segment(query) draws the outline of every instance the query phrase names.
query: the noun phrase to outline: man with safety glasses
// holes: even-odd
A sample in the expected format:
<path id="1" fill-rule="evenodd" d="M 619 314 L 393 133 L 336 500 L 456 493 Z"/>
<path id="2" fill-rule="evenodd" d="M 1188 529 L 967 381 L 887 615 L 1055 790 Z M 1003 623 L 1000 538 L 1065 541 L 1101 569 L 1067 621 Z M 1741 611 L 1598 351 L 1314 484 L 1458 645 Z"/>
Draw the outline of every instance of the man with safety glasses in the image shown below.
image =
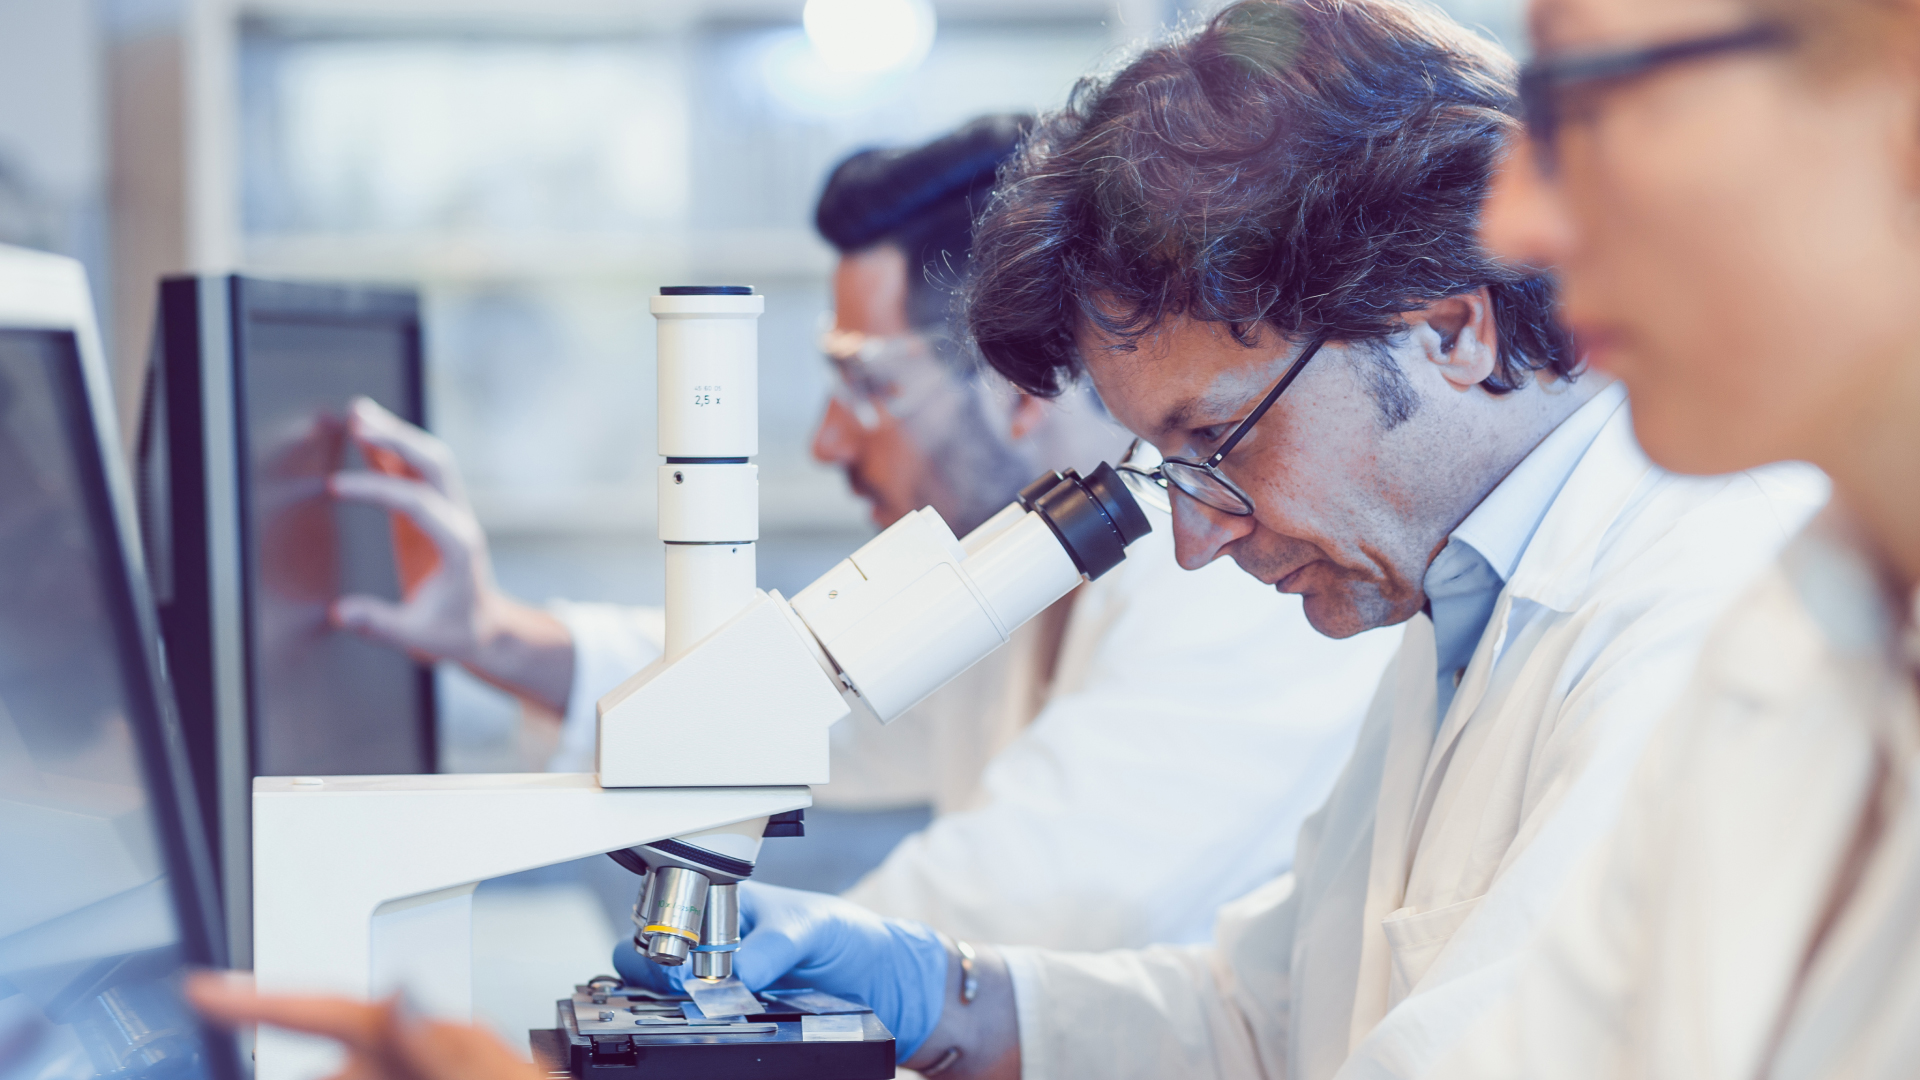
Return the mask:
<path id="1" fill-rule="evenodd" d="M 1644 739 L 1681 690 L 1711 623 L 1825 497 L 1819 476 L 1773 469 L 1702 479 L 1663 473 L 1639 451 L 1621 387 L 1582 367 L 1554 315 L 1551 283 L 1491 259 L 1475 238 L 1480 203 L 1516 129 L 1514 67 L 1495 48 L 1428 9 L 1381 0 L 1245 0 L 1106 77 L 1082 82 L 1065 110 L 1041 121 L 976 228 L 968 317 L 979 350 L 1012 383 L 1043 397 L 1086 375 L 1113 416 L 1141 438 L 1126 469 L 1143 495 L 1168 498 L 1178 560 L 1196 570 L 1227 556 L 1264 585 L 1301 597 L 1313 626 L 1334 638 L 1405 623 L 1406 636 L 1331 797 L 1301 830 L 1293 871 L 1222 909 L 1212 946 L 1082 954 L 949 941 L 918 924 L 872 918 L 828 897 L 742 887 L 745 939 L 735 969 L 753 987 L 788 977 L 872 1004 L 895 1031 L 907 1066 L 946 1077 L 1327 1077 L 1419 1074 L 1501 993 L 1542 910 L 1616 815 Z"/>

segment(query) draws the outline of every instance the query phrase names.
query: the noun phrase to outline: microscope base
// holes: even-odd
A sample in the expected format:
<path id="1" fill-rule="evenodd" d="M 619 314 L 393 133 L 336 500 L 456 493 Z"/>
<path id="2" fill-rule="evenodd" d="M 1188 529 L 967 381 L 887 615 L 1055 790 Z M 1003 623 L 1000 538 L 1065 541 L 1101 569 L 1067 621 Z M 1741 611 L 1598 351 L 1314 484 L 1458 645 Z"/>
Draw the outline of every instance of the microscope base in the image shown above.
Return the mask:
<path id="1" fill-rule="evenodd" d="M 471 899 L 475 883 L 503 875 L 771 816 L 809 805 L 810 794 L 805 787 L 749 788 L 604 789 L 588 774 L 256 777 L 253 802 L 254 962 L 257 985 L 271 993 L 329 993 L 375 999 L 404 988 L 421 1014 L 460 1021 L 471 1020 Z M 337 1045 L 265 1027 L 256 1046 L 255 1080 L 318 1080 L 339 1071 L 342 1059 Z"/>

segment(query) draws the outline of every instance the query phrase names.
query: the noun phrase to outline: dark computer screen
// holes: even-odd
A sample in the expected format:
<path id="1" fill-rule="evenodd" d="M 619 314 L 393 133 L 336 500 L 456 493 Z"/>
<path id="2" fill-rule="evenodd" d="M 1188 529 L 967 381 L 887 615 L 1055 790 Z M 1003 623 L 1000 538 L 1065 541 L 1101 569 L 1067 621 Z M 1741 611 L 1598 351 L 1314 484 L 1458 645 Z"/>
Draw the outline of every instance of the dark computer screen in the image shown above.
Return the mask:
<path id="1" fill-rule="evenodd" d="M 223 1041 L 204 1035 L 178 994 L 182 965 L 213 960 L 205 902 L 180 872 L 188 831 L 165 757 L 160 702 L 112 512 L 72 334 L 0 329 L 0 1080 L 223 1077 Z"/>
<path id="2" fill-rule="evenodd" d="M 364 394 L 400 416 L 417 415 L 417 340 L 410 322 L 332 316 L 256 303 L 268 283 L 243 282 L 235 351 L 238 380 L 250 653 L 250 686 L 254 719 L 254 773 L 262 775 L 432 772 L 431 728 L 419 719 L 430 712 L 430 684 L 417 664 L 399 652 L 330 628 L 327 607 L 337 597 L 354 592 L 399 599 L 395 552 L 396 523 L 383 510 L 329 500 L 324 479 L 333 471 L 367 467 L 344 427 L 348 401 Z"/>

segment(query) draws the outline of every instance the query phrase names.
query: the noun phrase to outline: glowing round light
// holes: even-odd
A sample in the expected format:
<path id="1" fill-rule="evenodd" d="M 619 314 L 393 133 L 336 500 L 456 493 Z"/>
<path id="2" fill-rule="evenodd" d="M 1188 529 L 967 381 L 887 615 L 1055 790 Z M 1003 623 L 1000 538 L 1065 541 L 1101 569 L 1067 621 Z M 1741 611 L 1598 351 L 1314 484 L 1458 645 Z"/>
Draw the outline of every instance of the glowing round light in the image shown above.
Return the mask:
<path id="1" fill-rule="evenodd" d="M 930 0 L 806 0 L 802 21 L 808 38 L 816 52 L 830 66 L 848 72 L 878 73 L 909 68 L 923 60 L 933 43 L 937 22 Z"/>

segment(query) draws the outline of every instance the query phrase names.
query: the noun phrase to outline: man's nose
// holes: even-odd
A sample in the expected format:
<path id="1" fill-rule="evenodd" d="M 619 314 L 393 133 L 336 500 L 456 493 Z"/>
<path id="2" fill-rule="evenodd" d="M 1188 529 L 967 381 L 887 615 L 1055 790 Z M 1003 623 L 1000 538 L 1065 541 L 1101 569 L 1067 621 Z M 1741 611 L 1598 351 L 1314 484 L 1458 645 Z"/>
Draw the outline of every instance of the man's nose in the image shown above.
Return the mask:
<path id="1" fill-rule="evenodd" d="M 812 439 L 811 452 L 815 460 L 827 464 L 846 465 L 857 459 L 860 444 L 865 435 L 865 428 L 848 407 L 837 398 L 831 398 Z"/>
<path id="2" fill-rule="evenodd" d="M 1219 557 L 1227 545 L 1251 532 L 1254 527 L 1254 519 L 1225 513 L 1204 504 L 1174 487 L 1170 487 L 1171 505 L 1177 562 L 1186 570 L 1198 570 Z"/>
<path id="3" fill-rule="evenodd" d="M 1517 139 L 1500 166 L 1496 169 L 1482 216 L 1481 239 L 1488 251 L 1508 264 L 1545 270 L 1563 262 L 1572 250 L 1574 234 L 1559 185 L 1542 174 L 1532 142 L 1524 137 Z"/>

